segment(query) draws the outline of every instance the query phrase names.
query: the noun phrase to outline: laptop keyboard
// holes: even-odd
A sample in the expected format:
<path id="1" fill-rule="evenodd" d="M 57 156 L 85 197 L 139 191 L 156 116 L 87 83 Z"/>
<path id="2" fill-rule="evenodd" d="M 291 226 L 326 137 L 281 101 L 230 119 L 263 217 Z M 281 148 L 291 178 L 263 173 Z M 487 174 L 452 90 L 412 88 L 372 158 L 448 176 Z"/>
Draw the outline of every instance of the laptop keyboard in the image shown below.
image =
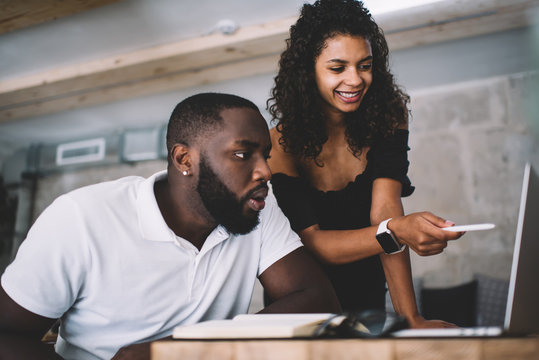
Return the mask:
<path id="1" fill-rule="evenodd" d="M 397 331 L 392 333 L 391 336 L 396 337 L 485 337 L 498 336 L 502 334 L 502 328 L 495 326 L 487 326 L 483 327 L 455 328 L 440 328 L 418 329 L 406 329 Z"/>

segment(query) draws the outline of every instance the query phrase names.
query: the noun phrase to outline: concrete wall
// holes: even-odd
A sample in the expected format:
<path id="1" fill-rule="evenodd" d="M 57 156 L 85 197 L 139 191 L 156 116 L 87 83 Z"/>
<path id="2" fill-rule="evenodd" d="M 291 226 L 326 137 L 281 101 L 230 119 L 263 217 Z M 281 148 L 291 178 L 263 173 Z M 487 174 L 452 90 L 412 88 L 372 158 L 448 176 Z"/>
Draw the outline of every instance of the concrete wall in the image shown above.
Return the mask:
<path id="1" fill-rule="evenodd" d="M 404 201 L 406 212 L 428 210 L 460 224 L 490 222 L 496 224 L 496 229 L 479 232 L 470 232 L 458 241 L 452 242 L 443 254 L 430 257 L 412 256 L 414 275 L 424 278 L 424 286 L 444 286 L 458 284 L 472 279 L 474 272 L 505 279 L 509 277 L 523 174 L 525 162 L 530 161 L 539 167 L 539 140 L 527 111 L 527 101 L 533 98 L 529 86 L 539 80 L 538 73 L 522 73 L 424 89 L 412 93 L 413 118 L 411 122 L 410 159 L 411 165 L 409 174 L 416 189 L 415 193 Z"/>

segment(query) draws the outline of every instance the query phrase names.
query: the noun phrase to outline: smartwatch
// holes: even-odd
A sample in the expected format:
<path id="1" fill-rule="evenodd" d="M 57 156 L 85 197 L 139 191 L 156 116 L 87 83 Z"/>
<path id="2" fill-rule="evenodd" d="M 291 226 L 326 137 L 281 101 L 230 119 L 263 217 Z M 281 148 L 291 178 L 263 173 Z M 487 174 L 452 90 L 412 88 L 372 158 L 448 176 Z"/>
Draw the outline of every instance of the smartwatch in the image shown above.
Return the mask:
<path id="1" fill-rule="evenodd" d="M 390 218 L 381 222 L 378 227 L 376 238 L 382 248 L 386 254 L 394 254 L 402 252 L 406 247 L 403 243 L 402 246 L 397 240 L 392 233 L 387 227 L 387 223 L 392 219 Z"/>

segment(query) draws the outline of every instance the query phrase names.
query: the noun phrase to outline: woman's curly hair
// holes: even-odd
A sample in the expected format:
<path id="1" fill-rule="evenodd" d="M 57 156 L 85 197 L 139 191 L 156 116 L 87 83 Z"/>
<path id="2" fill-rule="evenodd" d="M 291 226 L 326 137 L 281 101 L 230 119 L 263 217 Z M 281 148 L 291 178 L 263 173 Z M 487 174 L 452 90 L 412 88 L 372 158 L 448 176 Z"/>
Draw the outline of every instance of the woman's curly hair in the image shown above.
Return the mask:
<path id="1" fill-rule="evenodd" d="M 312 4 L 304 4 L 298 21 L 291 28 L 286 50 L 281 54 L 279 69 L 271 95 L 267 102 L 268 109 L 281 135 L 279 142 L 287 152 L 312 159 L 316 162 L 324 143 L 328 140 L 321 103 L 322 101 L 315 79 L 315 62 L 325 45 L 326 40 L 337 35 L 345 35 L 362 36 L 370 42 L 373 55 L 373 81 L 359 108 L 345 117 L 347 142 L 357 157 L 363 147 L 371 145 L 375 139 L 391 134 L 397 126 L 406 122 L 408 115 L 407 105 L 409 98 L 394 82 L 393 76 L 389 71 L 387 44 L 383 33 L 361 1 L 351 0 L 319 0 Z"/>

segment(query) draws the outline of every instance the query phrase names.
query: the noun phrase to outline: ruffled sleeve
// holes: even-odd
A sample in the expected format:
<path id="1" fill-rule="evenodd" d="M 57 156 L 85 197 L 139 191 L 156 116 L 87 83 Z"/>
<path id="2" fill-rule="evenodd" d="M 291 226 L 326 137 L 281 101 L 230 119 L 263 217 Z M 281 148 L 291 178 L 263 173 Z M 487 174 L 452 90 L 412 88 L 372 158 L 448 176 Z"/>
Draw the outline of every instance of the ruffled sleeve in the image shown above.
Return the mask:
<path id="1" fill-rule="evenodd" d="M 291 177 L 282 173 L 277 173 L 272 176 L 271 184 L 279 206 L 290 221 L 292 229 L 297 232 L 318 223 L 311 201 L 312 196 L 310 193 L 312 190 L 310 186 L 304 179 L 297 177 Z"/>
<path id="2" fill-rule="evenodd" d="M 377 178 L 389 178 L 397 180 L 402 183 L 402 189 L 401 196 L 405 197 L 411 195 L 415 189 L 407 175 L 409 163 L 407 153 L 409 149 L 408 142 L 409 130 L 397 129 L 394 134 L 382 139 L 372 146 L 368 154 L 368 161 L 373 164 L 373 180 Z"/>

